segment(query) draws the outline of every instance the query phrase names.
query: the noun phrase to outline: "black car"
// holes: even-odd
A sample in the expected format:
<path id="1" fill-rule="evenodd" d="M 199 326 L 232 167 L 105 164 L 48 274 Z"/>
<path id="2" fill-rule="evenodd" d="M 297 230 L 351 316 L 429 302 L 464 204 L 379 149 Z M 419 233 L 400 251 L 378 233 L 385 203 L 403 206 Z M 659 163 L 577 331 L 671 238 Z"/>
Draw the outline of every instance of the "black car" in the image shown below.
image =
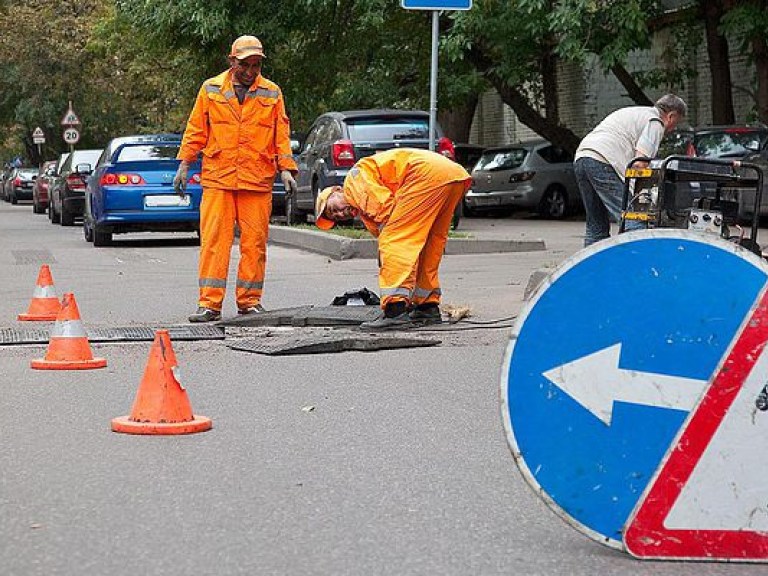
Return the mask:
<path id="1" fill-rule="evenodd" d="M 297 159 L 298 169 L 298 193 L 292 196 L 286 207 L 286 217 L 289 224 L 305 222 L 308 215 L 314 215 L 315 201 L 320 190 L 328 186 L 341 185 L 349 170 L 358 160 L 382 151 L 398 147 L 427 149 L 429 145 L 429 113 L 422 111 L 376 109 L 325 113 L 316 119 L 309 130 Z M 452 141 L 444 136 L 442 130 L 438 124 L 435 136 L 437 151 L 453 159 L 454 150 Z"/>
<path id="2" fill-rule="evenodd" d="M 49 199 L 48 214 L 52 223 L 59 223 L 63 226 L 74 226 L 74 219 L 83 217 L 84 207 L 84 197 L 86 186 L 86 179 L 90 175 L 98 160 L 103 150 L 96 149 L 92 150 L 75 150 L 67 158 L 49 188 Z"/>
<path id="3" fill-rule="evenodd" d="M 38 169 L 34 168 L 17 168 L 11 174 L 6 184 L 5 190 L 7 195 L 6 200 L 16 205 L 20 199 L 31 201 L 34 183 L 38 175 Z"/>

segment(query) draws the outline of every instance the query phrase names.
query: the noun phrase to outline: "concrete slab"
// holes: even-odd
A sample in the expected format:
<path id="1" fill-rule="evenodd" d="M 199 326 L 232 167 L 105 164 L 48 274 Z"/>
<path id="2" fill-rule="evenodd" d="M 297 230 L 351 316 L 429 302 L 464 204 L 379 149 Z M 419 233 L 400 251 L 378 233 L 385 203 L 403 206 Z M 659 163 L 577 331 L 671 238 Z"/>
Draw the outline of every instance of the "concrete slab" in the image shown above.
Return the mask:
<path id="1" fill-rule="evenodd" d="M 424 337 L 407 337 L 400 335 L 375 335 L 336 330 L 322 333 L 293 333 L 282 335 L 271 334 L 253 338 L 227 342 L 229 348 L 236 350 L 273 356 L 284 355 L 337 353 L 347 351 L 372 351 L 407 348 L 435 346 L 441 343 L 439 339 Z"/>
<path id="2" fill-rule="evenodd" d="M 287 246 L 325 255 L 335 260 L 343 260 L 355 258 L 376 259 L 378 254 L 377 241 L 373 239 L 355 239 L 347 238 L 331 233 L 287 226 L 270 225 L 269 242 L 278 245 Z M 469 254 L 546 251 L 545 241 L 539 239 L 491 239 L 469 238 L 449 238 L 445 250 L 445 254 Z"/>

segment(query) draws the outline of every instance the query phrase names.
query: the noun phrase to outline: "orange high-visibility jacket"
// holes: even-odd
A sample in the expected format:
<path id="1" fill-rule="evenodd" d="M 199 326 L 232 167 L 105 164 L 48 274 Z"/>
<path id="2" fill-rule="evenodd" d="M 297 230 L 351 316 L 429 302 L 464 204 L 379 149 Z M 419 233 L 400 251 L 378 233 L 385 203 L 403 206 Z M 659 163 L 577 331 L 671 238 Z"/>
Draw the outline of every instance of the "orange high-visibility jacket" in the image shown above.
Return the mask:
<path id="1" fill-rule="evenodd" d="M 271 192 L 277 170 L 298 171 L 290 148 L 290 126 L 280 88 L 260 74 L 247 92 L 242 107 L 239 103 L 232 84 L 232 73 L 228 70 L 204 82 L 200 89 L 185 130 L 178 158 L 193 163 L 201 150 L 203 155 L 203 165 L 201 181 L 203 187 L 236 190 L 251 190 L 261 192 Z"/>
<path id="2" fill-rule="evenodd" d="M 355 164 L 345 179 L 343 187 L 344 196 L 349 203 L 360 210 L 359 216 L 366 227 L 374 236 L 378 236 L 382 228 L 388 221 L 398 197 L 403 194 L 418 193 L 422 190 L 440 187 L 453 182 L 465 182 L 468 187 L 471 177 L 461 165 L 435 152 L 419 149 L 400 148 L 388 150 L 362 159 Z"/>

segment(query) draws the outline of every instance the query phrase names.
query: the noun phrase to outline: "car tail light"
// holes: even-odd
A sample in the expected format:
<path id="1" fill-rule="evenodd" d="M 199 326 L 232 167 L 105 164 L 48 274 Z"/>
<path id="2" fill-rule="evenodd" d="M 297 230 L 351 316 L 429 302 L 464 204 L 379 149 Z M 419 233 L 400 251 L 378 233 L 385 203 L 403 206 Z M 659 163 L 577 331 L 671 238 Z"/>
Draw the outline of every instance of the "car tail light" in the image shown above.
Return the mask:
<path id="1" fill-rule="evenodd" d="M 535 171 L 524 171 L 524 172 L 512 174 L 509 179 L 510 183 L 518 182 L 522 182 L 531 180 L 535 175 Z"/>
<path id="2" fill-rule="evenodd" d="M 142 185 L 146 184 L 146 183 L 142 176 L 138 174 L 122 173 L 105 173 L 100 180 L 100 184 L 104 186 L 119 186 Z"/>
<path id="3" fill-rule="evenodd" d="M 21 178 L 17 176 L 14 180 L 14 186 L 18 187 L 22 185 L 22 183 Z"/>
<path id="4" fill-rule="evenodd" d="M 199 173 L 194 173 L 188 180 L 188 184 L 200 184 L 201 180 L 201 177 Z"/>
<path id="5" fill-rule="evenodd" d="M 695 147 L 693 143 L 689 142 L 686 148 L 686 156 L 692 157 L 696 157 L 697 156 Z"/>
<path id="6" fill-rule="evenodd" d="M 455 152 L 454 143 L 448 137 L 443 137 L 438 140 L 437 151 L 441 154 L 455 161 Z"/>
<path id="7" fill-rule="evenodd" d="M 67 187 L 71 190 L 85 190 L 85 183 L 82 177 L 76 174 L 71 174 L 66 177 L 66 183 Z"/>
<path id="8" fill-rule="evenodd" d="M 341 167 L 350 167 L 354 165 L 355 161 L 355 155 L 353 143 L 349 140 L 337 140 L 332 145 L 332 157 L 334 165 Z"/>

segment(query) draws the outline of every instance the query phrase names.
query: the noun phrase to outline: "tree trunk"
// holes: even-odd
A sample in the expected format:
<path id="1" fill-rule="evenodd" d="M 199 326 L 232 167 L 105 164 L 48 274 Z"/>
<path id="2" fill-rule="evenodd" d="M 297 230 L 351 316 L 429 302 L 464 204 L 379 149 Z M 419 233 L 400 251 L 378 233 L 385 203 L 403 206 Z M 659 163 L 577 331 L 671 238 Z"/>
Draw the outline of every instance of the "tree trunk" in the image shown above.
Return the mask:
<path id="1" fill-rule="evenodd" d="M 517 117 L 522 123 L 553 144 L 561 147 L 572 153 L 577 149 L 581 139 L 573 131 L 548 117 L 544 116 L 535 108 L 531 104 L 527 98 L 519 89 L 506 83 L 492 68 L 492 59 L 485 54 L 480 46 L 474 45 L 466 54 L 469 60 L 475 67 L 491 84 L 499 94 L 503 102 L 512 108 Z"/>
<path id="2" fill-rule="evenodd" d="M 628 72 L 624 66 L 617 64 L 612 67 L 611 70 L 614 75 L 619 81 L 625 89 L 629 98 L 638 106 L 653 106 L 654 102 L 648 98 L 642 89 L 636 82 L 633 76 Z"/>
<path id="3" fill-rule="evenodd" d="M 768 44 L 764 38 L 755 38 L 752 43 L 752 49 L 756 72 L 757 82 L 756 103 L 758 118 L 763 124 L 768 124 Z"/>
<path id="4" fill-rule="evenodd" d="M 455 106 L 449 110 L 440 110 L 438 107 L 438 115 L 440 124 L 446 136 L 455 142 L 467 143 L 469 139 L 471 127 L 475 112 L 479 99 L 479 95 L 475 94 L 468 98 L 466 102 L 460 106 Z"/>
<path id="5" fill-rule="evenodd" d="M 703 12 L 705 24 L 705 31 L 710 72 L 712 80 L 711 87 L 712 124 L 731 124 L 735 122 L 730 71 L 730 59 L 727 39 L 719 33 L 719 28 L 724 11 L 724 9 L 720 0 L 703 0 Z"/>

